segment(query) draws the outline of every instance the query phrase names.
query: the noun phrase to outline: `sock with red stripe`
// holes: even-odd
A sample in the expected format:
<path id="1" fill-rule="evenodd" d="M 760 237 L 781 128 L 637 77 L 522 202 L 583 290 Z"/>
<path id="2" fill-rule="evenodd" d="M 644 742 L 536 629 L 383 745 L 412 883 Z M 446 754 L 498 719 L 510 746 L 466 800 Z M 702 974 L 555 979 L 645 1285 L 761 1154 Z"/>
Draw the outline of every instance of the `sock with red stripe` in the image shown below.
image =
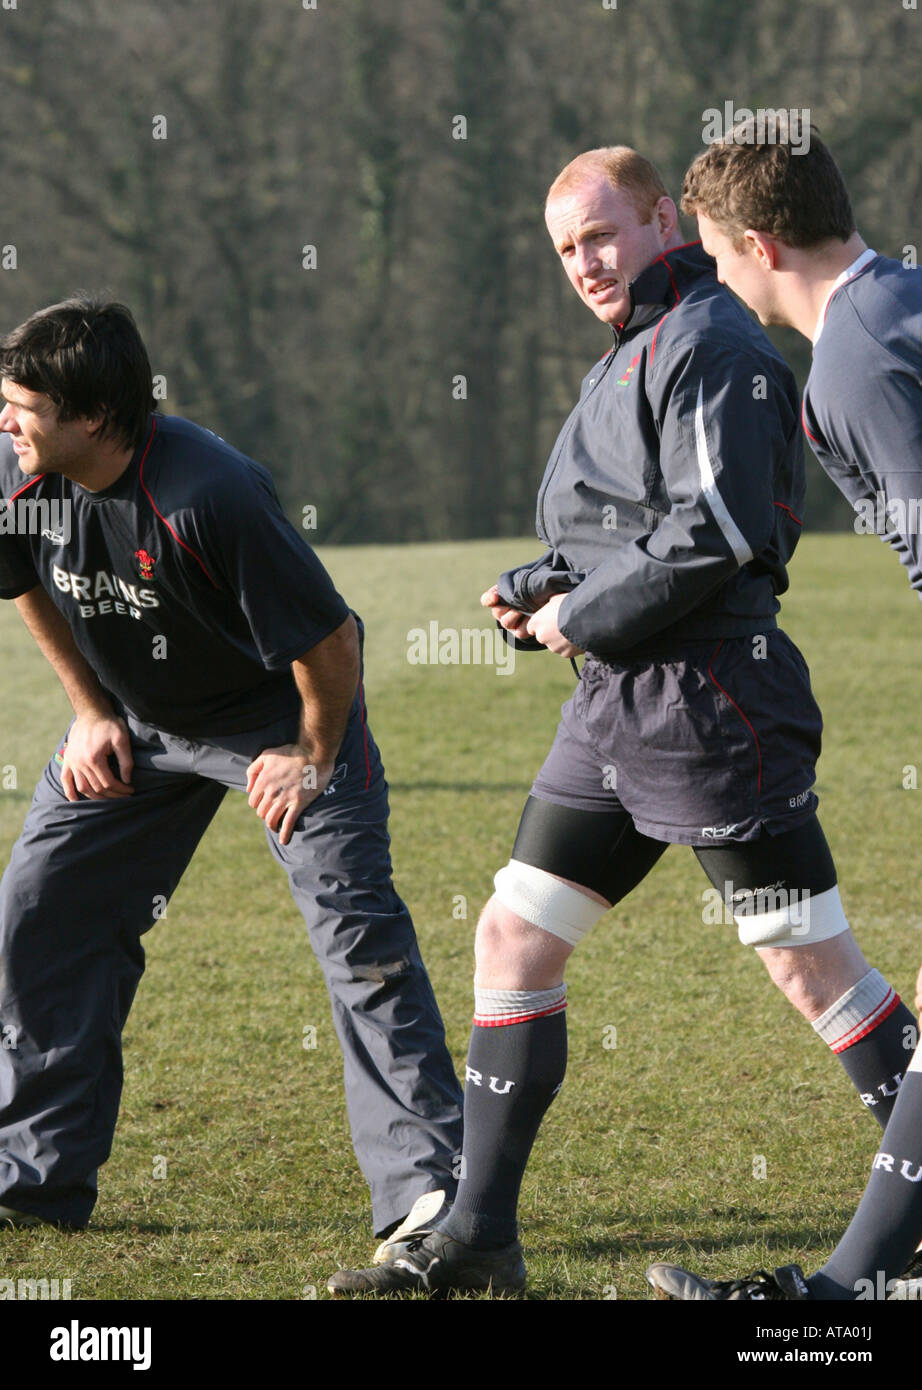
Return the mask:
<path id="1" fill-rule="evenodd" d="M 902 1274 L 922 1237 L 922 1049 L 920 1045 L 903 1081 L 862 1199 L 845 1235 L 824 1267 L 807 1281 L 812 1297 L 822 1300 L 884 1299 L 889 1294 L 888 1283 Z"/>
<path id="2" fill-rule="evenodd" d="M 915 1021 L 913 1016 L 878 971 L 872 969 L 812 1024 L 814 1028 L 838 1056 L 864 1103 L 872 1112 L 883 1129 L 887 1126 L 916 1038 Z"/>
<path id="3" fill-rule="evenodd" d="M 517 1239 L 516 1210 L 521 1180 L 542 1119 L 563 1081 L 566 1067 L 566 986 L 562 984 L 552 989 L 537 991 L 475 990 L 476 1008 L 466 1071 L 463 1151 L 457 1195 L 451 1210 L 438 1229 L 466 1244 L 481 1249 L 496 1249 Z"/>

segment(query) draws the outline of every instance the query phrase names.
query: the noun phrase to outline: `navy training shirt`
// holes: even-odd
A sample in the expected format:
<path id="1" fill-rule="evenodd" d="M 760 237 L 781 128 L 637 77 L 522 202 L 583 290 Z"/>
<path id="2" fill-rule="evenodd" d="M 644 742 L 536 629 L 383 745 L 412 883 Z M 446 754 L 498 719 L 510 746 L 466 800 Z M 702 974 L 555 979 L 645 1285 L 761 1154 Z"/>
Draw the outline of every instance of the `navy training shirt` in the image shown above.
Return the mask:
<path id="1" fill-rule="evenodd" d="M 907 568 L 912 587 L 922 595 L 922 272 L 867 250 L 840 277 L 827 302 L 814 342 L 813 363 L 803 396 L 803 424 L 824 469 L 856 509 L 858 531 L 876 532 L 894 548 Z"/>
<path id="2" fill-rule="evenodd" d="M 207 430 L 179 418 L 152 416 L 148 431 L 123 474 L 110 487 L 93 493 L 55 473 L 30 478 L 19 469 L 10 435 L 0 437 L 0 529 L 0 598 L 14 598 L 41 583 L 67 620 L 78 647 L 104 686 L 141 720 L 183 737 L 200 738 L 259 727 L 298 707 L 299 698 L 289 666 L 343 623 L 350 612 L 318 558 L 283 514 L 269 472 Z"/>

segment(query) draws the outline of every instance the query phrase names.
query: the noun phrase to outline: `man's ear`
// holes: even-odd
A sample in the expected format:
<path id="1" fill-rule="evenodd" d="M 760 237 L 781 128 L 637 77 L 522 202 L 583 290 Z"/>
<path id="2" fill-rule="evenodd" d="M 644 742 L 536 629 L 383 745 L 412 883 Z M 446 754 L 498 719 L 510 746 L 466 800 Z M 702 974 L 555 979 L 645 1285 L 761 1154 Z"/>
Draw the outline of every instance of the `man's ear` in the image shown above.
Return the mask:
<path id="1" fill-rule="evenodd" d="M 663 196 L 657 202 L 654 209 L 654 217 L 659 232 L 667 240 L 671 239 L 678 225 L 678 211 L 675 203 L 669 196 Z"/>
<path id="2" fill-rule="evenodd" d="M 81 417 L 88 437 L 98 443 L 98 435 L 105 423 L 106 416 L 101 413 L 98 415 Z"/>
<path id="3" fill-rule="evenodd" d="M 769 234 L 751 229 L 747 229 L 742 235 L 747 248 L 755 257 L 761 268 L 767 270 L 777 269 L 778 251 L 777 239 Z"/>

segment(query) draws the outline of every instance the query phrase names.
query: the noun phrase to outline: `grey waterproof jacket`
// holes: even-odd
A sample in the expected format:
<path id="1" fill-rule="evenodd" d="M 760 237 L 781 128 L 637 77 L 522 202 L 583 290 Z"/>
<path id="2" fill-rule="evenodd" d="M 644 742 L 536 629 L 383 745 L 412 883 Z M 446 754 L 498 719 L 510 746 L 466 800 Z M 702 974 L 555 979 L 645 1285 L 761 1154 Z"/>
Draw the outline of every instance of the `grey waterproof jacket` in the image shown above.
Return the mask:
<path id="1" fill-rule="evenodd" d="M 519 610 L 532 613 L 556 592 L 569 594 L 559 611 L 559 629 L 574 645 L 604 660 L 653 646 L 659 649 L 693 640 L 747 635 L 776 627 L 777 596 L 788 587 L 786 565 L 799 539 L 805 485 L 798 394 L 792 372 L 751 317 L 717 280 L 713 260 L 695 242 L 666 252 L 638 275 L 631 285 L 632 310 L 626 322 L 614 330 L 614 346 L 583 380 L 579 400 L 557 437 L 538 496 L 537 533 L 548 549 L 538 560 L 506 572 L 498 582 L 501 600 Z"/>

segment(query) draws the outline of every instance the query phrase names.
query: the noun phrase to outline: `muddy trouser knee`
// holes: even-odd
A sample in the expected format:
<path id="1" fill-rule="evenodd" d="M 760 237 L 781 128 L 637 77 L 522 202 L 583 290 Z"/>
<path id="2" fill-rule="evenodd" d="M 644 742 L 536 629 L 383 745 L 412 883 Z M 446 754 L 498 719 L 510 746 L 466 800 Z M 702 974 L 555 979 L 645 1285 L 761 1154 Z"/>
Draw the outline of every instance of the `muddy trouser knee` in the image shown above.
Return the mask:
<path id="1" fill-rule="evenodd" d="M 67 802 L 61 786 L 60 769 L 53 758 L 42 775 L 0 888 L 0 1204 L 71 1226 L 85 1225 L 96 1201 L 96 1171 L 110 1153 L 122 1086 L 121 1033 L 145 964 L 141 936 L 160 914 L 157 905 L 169 898 L 225 793 L 221 786 L 147 765 L 143 750 L 135 746 L 134 794 L 130 798 Z"/>

